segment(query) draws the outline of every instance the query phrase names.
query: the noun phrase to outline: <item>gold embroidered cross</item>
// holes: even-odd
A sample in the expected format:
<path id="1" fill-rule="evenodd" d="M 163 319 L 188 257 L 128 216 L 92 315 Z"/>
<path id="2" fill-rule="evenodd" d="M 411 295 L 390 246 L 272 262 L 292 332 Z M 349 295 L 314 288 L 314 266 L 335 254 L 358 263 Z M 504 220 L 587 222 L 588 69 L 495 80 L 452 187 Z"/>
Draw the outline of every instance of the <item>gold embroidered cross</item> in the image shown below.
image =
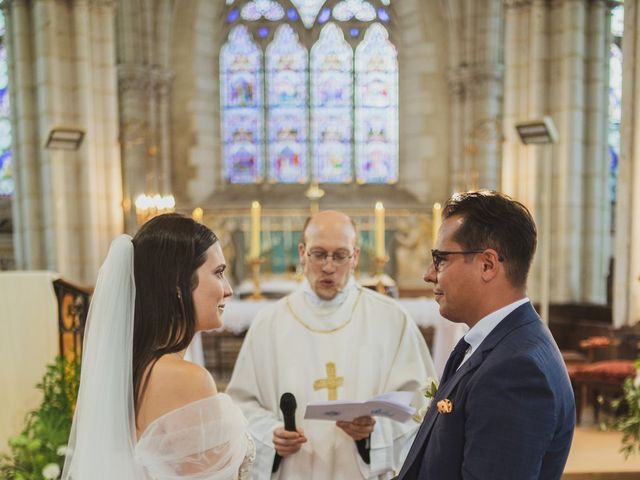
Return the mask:
<path id="1" fill-rule="evenodd" d="M 326 363 L 327 378 L 319 379 L 314 382 L 313 386 L 314 390 L 318 390 L 324 388 L 328 388 L 328 400 L 337 400 L 337 388 L 343 385 L 344 381 L 344 377 L 336 377 L 336 365 L 332 362 Z"/>

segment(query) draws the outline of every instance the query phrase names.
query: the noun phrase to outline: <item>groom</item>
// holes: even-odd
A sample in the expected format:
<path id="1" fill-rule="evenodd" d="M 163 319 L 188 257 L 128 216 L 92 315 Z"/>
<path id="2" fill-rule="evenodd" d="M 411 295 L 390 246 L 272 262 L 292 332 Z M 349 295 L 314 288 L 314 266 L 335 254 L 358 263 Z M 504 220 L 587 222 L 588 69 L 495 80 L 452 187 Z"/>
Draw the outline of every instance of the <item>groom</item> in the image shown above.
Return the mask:
<path id="1" fill-rule="evenodd" d="M 446 366 L 438 391 L 422 424 L 397 480 L 420 479 L 489 479 L 493 480 L 560 479 L 567 459 L 575 424 L 575 405 L 571 387 L 558 347 L 526 296 L 526 280 L 536 245 L 536 227 L 526 207 L 498 192 L 481 191 L 454 195 L 446 204 L 432 263 L 425 274 L 425 281 L 434 283 L 434 291 L 442 316 L 454 322 L 466 324 L 471 328 L 454 350 Z"/>

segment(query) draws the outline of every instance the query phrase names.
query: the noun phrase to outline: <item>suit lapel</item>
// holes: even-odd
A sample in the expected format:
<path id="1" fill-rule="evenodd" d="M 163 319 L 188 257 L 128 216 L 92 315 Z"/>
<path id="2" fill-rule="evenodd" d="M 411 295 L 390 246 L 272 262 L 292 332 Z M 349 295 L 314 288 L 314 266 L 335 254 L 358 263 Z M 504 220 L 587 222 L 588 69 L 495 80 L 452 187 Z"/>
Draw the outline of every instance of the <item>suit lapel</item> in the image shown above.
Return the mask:
<path id="1" fill-rule="evenodd" d="M 455 387 L 463 377 L 477 368 L 488 354 L 506 335 L 515 329 L 539 318 L 530 302 L 528 302 L 517 308 L 500 322 L 484 340 L 479 347 L 446 382 L 441 385 L 431 403 L 401 470 L 397 480 L 402 480 L 415 461 L 425 442 L 439 414 L 437 410 L 437 402 L 448 397 Z"/>

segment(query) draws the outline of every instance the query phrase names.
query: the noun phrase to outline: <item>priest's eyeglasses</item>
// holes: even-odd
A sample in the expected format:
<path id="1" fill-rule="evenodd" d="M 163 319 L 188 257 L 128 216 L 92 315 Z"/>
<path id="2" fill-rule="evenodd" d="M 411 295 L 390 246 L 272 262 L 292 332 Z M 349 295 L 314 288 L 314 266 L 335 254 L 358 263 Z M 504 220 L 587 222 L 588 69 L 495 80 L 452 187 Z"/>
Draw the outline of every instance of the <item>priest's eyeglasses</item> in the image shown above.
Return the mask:
<path id="1" fill-rule="evenodd" d="M 482 253 L 487 249 L 475 249 L 460 251 L 444 251 L 433 249 L 431 251 L 433 265 L 436 272 L 440 273 L 442 270 L 443 262 L 447 260 L 448 256 L 460 254 L 460 255 L 475 254 Z M 504 261 L 504 257 L 500 255 L 498 258 L 499 263 Z"/>
<path id="2" fill-rule="evenodd" d="M 330 254 L 324 250 L 317 250 L 315 249 L 307 252 L 307 256 L 309 257 L 311 262 L 317 265 L 325 265 L 328 261 L 329 258 L 331 258 L 334 265 L 340 266 L 346 264 L 354 256 L 355 252 L 351 253 L 347 250 L 338 250 Z"/>

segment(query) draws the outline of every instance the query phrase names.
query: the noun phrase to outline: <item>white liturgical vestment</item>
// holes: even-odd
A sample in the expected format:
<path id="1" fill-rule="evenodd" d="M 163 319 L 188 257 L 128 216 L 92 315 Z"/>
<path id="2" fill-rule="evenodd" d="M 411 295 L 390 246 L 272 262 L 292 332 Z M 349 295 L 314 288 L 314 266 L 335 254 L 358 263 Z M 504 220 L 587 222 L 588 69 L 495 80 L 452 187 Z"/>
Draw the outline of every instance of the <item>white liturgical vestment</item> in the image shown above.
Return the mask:
<path id="1" fill-rule="evenodd" d="M 253 469 L 253 479 L 353 480 L 358 479 L 390 479 L 399 470 L 419 424 L 412 419 L 403 424 L 378 416 L 370 441 L 370 465 L 363 462 L 357 452 L 355 441 L 329 420 L 303 420 L 307 403 L 332 399 L 364 401 L 378 394 L 391 391 L 415 391 L 415 406 L 420 407 L 423 400 L 419 390 L 426 385 L 428 377 L 437 378 L 431 358 L 423 338 L 412 319 L 394 300 L 358 285 L 352 279 L 338 298 L 328 302 L 319 301 L 307 284 L 288 296 L 266 307 L 257 315 L 243 343 L 227 392 L 240 407 L 248 420 L 250 432 L 256 444 L 256 457 Z M 296 425 L 302 427 L 308 440 L 298 452 L 283 459 L 277 472 L 272 477 L 271 472 L 275 451 L 272 441 L 273 430 L 284 424 L 278 402 L 284 392 L 291 392 L 297 400 Z"/>

